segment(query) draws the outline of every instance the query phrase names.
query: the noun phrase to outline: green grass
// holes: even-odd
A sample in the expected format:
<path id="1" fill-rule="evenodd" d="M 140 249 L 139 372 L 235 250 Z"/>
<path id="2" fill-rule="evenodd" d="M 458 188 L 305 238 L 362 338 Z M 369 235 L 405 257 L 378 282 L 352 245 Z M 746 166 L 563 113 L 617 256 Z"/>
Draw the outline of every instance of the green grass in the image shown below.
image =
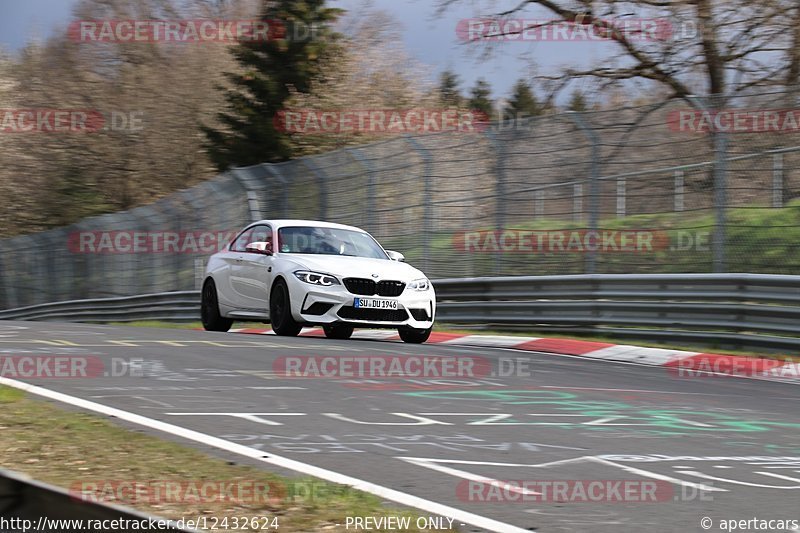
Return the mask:
<path id="1" fill-rule="evenodd" d="M 197 450 L 136 431 L 124 429 L 99 416 L 66 410 L 47 402 L 29 397 L 16 389 L 0 386 L 0 466 L 27 474 L 36 479 L 69 489 L 87 483 L 108 481 L 123 482 L 146 482 L 150 480 L 198 483 L 206 481 L 268 484 L 270 493 L 280 496 L 268 501 L 222 502 L 198 503 L 190 501 L 156 501 L 148 502 L 103 498 L 110 503 L 125 505 L 168 519 L 198 517 L 244 517 L 279 516 L 280 531 L 295 532 L 343 531 L 346 516 L 419 516 L 412 512 L 383 506 L 379 498 L 347 487 L 308 478 L 287 478 L 250 466 L 240 465 L 207 455 Z M 311 498 L 296 496 L 309 493 L 307 489 L 312 482 L 315 489 Z M 412 527 L 411 532 L 423 531 Z"/>
<path id="2" fill-rule="evenodd" d="M 637 215 L 599 220 L 598 228 L 606 230 L 649 230 L 661 232 L 668 237 L 669 244 L 649 253 L 598 253 L 597 273 L 677 273 L 710 272 L 712 267 L 711 235 L 715 225 L 715 214 L 709 210 L 704 211 Z M 800 274 L 800 200 L 793 200 L 783 208 L 751 207 L 734 208 L 727 211 L 726 256 L 730 272 Z M 584 273 L 586 253 L 527 253 L 500 254 L 501 269 L 497 273 L 494 269 L 494 255 L 490 253 L 467 252 L 457 249 L 454 240 L 461 231 L 435 232 L 428 238 L 433 262 L 442 269 L 441 265 L 470 265 L 470 276 L 513 275 L 551 275 Z M 423 244 L 418 235 L 383 238 L 382 243 L 386 248 L 401 251 L 410 263 L 420 265 L 423 257 Z M 507 229 L 539 231 L 585 229 L 587 224 L 557 219 L 516 221 L 507 225 Z M 707 240 L 702 248 L 690 250 L 671 249 L 680 233 L 687 232 L 705 232 Z M 468 231 L 494 231 L 499 229 L 491 225 L 483 227 L 471 227 Z"/>

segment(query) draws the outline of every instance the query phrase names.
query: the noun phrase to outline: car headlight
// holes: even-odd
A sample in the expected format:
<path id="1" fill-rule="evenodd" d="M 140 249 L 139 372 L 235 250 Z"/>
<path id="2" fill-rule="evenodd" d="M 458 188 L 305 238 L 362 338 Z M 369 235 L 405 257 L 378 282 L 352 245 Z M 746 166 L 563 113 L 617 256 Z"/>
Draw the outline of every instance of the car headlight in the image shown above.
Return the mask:
<path id="1" fill-rule="evenodd" d="M 407 289 L 415 291 L 428 291 L 431 285 L 430 281 L 426 278 L 421 278 L 411 282 L 407 285 Z"/>
<path id="2" fill-rule="evenodd" d="M 333 276 L 326 274 L 310 271 L 295 271 L 294 274 L 299 280 L 313 285 L 328 286 L 340 284 L 338 280 Z"/>

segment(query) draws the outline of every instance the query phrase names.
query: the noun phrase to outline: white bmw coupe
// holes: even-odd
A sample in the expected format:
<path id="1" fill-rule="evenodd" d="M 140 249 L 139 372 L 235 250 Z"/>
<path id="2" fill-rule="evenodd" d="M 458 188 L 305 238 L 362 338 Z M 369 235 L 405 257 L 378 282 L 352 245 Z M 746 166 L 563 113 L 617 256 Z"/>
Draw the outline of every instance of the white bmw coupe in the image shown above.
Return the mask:
<path id="1" fill-rule="evenodd" d="M 202 291 L 201 313 L 204 329 L 211 331 L 228 331 L 235 320 L 270 322 L 276 335 L 295 336 L 307 325 L 321 325 L 327 338 L 348 339 L 355 327 L 374 328 L 396 328 L 404 342 L 424 343 L 430 335 L 436 311 L 435 293 L 431 283 L 423 273 L 405 262 L 402 254 L 385 250 L 370 234 L 356 227 L 324 222 L 297 220 L 264 220 L 249 225 L 222 251 L 213 255 L 208 261 Z"/>

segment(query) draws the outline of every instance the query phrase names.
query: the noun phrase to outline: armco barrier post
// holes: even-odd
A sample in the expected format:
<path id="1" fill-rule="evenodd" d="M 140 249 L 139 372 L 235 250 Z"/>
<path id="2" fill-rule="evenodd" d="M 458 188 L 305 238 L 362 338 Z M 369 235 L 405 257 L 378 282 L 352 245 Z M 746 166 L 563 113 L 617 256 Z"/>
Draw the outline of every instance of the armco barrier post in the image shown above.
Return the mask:
<path id="1" fill-rule="evenodd" d="M 575 123 L 589 141 L 591 145 L 591 158 L 590 179 L 589 202 L 589 230 L 596 233 L 598 229 L 599 221 L 599 160 L 600 156 L 599 139 L 592 129 L 588 126 L 580 113 L 576 112 L 566 113 Z M 587 253 L 586 262 L 586 274 L 594 274 L 596 271 L 597 250 L 592 247 Z"/>
<path id="2" fill-rule="evenodd" d="M 413 137 L 406 135 L 405 138 L 414 150 L 418 152 L 423 161 L 423 200 L 424 204 L 423 227 L 423 247 L 422 270 L 428 271 L 430 256 L 430 241 L 432 237 L 432 198 L 431 185 L 433 165 L 430 153 Z"/>

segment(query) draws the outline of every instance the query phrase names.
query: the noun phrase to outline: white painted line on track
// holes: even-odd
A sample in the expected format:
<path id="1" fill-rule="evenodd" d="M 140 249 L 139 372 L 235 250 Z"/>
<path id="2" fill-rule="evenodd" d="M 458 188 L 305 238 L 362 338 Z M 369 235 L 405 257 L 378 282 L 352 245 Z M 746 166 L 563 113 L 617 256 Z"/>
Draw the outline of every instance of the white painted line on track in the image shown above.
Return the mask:
<path id="1" fill-rule="evenodd" d="M 479 347 L 487 347 L 491 348 L 498 347 L 514 347 L 531 341 L 540 340 L 536 337 L 524 337 L 484 335 L 468 335 L 463 337 L 448 340 L 437 343 L 434 345 L 465 345 Z"/>
<path id="2" fill-rule="evenodd" d="M 271 454 L 267 455 L 262 451 L 192 430 L 112 407 L 26 383 L 0 376 L 0 385 L 4 385 L 46 398 L 69 404 L 84 409 L 116 418 L 253 459 L 315 477 L 334 483 L 346 485 L 397 503 L 433 514 L 453 518 L 456 522 L 467 524 L 497 533 L 529 533 L 529 530 L 478 515 L 333 471 L 291 459 Z"/>

